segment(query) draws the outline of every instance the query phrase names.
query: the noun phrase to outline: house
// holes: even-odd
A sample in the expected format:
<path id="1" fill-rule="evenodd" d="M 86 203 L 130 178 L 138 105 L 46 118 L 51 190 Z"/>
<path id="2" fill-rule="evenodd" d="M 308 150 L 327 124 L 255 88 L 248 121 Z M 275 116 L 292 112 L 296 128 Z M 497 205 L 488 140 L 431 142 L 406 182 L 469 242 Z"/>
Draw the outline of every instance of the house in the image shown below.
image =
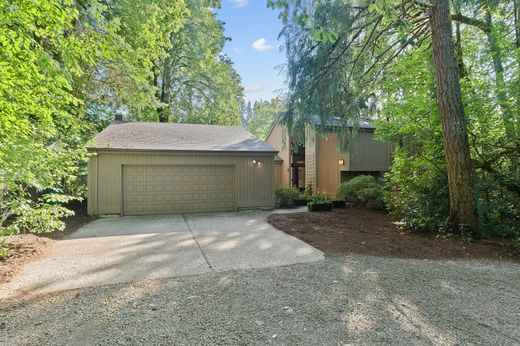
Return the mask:
<path id="1" fill-rule="evenodd" d="M 370 120 L 362 120 L 356 128 L 357 131 L 351 131 L 353 127 L 343 130 L 348 131 L 350 138 L 347 150 L 343 151 L 339 149 L 338 131 L 342 131 L 340 127 L 333 125 L 327 127 L 326 135 L 320 135 L 316 130 L 316 124 L 310 124 L 306 126 L 303 145 L 298 145 L 292 140 L 284 127 L 279 125 L 274 125 L 266 138 L 266 142 L 279 151 L 275 164 L 275 186 L 292 186 L 302 189 L 310 186 L 315 191 L 329 195 L 335 195 L 339 184 L 356 176 L 369 174 L 378 177 L 390 169 L 393 146 L 388 143 L 381 142 L 374 139 L 375 128 Z"/>
<path id="2" fill-rule="evenodd" d="M 91 155 L 88 164 L 88 215 L 110 214 L 131 215 L 204 212 L 233 211 L 245 208 L 274 207 L 274 164 L 277 150 L 257 138 L 241 127 L 185 124 L 130 122 L 117 122 L 110 125 L 97 135 L 93 143 L 87 148 Z"/>

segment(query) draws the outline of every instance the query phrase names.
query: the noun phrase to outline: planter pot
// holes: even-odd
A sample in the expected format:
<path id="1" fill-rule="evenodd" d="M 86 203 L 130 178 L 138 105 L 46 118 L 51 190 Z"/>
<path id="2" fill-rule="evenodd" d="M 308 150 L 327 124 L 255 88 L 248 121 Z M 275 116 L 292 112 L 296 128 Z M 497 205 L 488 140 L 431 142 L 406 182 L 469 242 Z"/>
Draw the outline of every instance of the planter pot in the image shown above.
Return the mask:
<path id="1" fill-rule="evenodd" d="M 334 200 L 336 201 L 332 201 L 333 208 L 346 208 L 346 202 L 344 201 L 338 200 Z"/>
<path id="2" fill-rule="evenodd" d="M 295 200 L 294 203 L 295 206 L 303 206 L 307 205 L 308 201 L 305 199 L 297 199 L 299 200 Z"/>
<path id="3" fill-rule="evenodd" d="M 309 203 L 307 204 L 308 208 L 308 210 L 312 212 L 323 211 L 330 211 L 332 208 L 332 203 L 328 202 L 326 203 Z"/>

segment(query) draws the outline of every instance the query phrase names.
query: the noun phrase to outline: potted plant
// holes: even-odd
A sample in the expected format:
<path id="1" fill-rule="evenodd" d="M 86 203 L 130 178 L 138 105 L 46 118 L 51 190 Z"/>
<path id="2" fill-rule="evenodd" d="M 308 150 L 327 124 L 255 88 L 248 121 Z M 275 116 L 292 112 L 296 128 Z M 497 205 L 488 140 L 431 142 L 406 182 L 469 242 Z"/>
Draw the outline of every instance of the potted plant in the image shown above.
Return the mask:
<path id="1" fill-rule="evenodd" d="M 313 194 L 312 192 L 312 188 L 309 184 L 302 193 L 301 191 L 299 196 L 295 201 L 295 205 L 298 206 L 306 206 L 310 200 Z"/>
<path id="2" fill-rule="evenodd" d="M 338 198 L 334 199 L 331 202 L 333 206 L 333 208 L 342 209 L 342 208 L 346 208 L 346 201 L 341 199 L 336 199 Z"/>
<path id="3" fill-rule="evenodd" d="M 332 208 L 332 203 L 330 202 L 330 198 L 327 196 L 316 194 L 311 197 L 307 205 L 308 206 L 308 210 L 312 212 L 319 211 L 330 211 Z"/>
<path id="4" fill-rule="evenodd" d="M 302 194 L 300 194 L 297 199 L 294 200 L 294 205 L 297 206 L 303 206 L 307 205 L 308 201 L 308 199 Z"/>

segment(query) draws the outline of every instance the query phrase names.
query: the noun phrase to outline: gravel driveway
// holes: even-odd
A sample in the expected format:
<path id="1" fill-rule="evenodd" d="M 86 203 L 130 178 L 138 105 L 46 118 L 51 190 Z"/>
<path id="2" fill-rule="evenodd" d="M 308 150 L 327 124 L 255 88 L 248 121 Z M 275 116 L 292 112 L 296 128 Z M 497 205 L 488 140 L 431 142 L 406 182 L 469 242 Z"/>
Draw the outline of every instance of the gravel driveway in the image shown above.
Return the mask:
<path id="1" fill-rule="evenodd" d="M 382 258 L 362 256 L 327 257 L 325 261 L 272 268 L 218 272 L 193 276 L 154 280 L 138 283 L 126 283 L 9 300 L 0 303 L 0 344 L 165 344 L 288 344 L 292 345 L 389 344 L 427 345 L 432 344 L 450 345 L 457 344 L 518 345 L 520 340 L 520 264 L 484 261 L 444 261 Z"/>

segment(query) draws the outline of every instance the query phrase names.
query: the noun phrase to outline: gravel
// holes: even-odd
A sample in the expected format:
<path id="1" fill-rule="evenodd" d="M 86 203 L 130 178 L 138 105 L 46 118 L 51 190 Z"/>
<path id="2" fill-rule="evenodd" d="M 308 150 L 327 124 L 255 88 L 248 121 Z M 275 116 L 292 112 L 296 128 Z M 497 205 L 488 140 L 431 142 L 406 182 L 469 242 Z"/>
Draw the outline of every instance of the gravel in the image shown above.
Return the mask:
<path id="1" fill-rule="evenodd" d="M 511 345 L 520 343 L 520 265 L 515 263 L 484 261 L 445 261 L 380 258 L 357 256 L 328 256 L 326 261 L 266 269 L 246 270 L 106 286 L 0 301 L 0 344 L 105 344 L 118 345 L 141 344 L 257 344 L 261 345 L 278 344 L 342 345 L 347 344 L 490 344 Z"/>

